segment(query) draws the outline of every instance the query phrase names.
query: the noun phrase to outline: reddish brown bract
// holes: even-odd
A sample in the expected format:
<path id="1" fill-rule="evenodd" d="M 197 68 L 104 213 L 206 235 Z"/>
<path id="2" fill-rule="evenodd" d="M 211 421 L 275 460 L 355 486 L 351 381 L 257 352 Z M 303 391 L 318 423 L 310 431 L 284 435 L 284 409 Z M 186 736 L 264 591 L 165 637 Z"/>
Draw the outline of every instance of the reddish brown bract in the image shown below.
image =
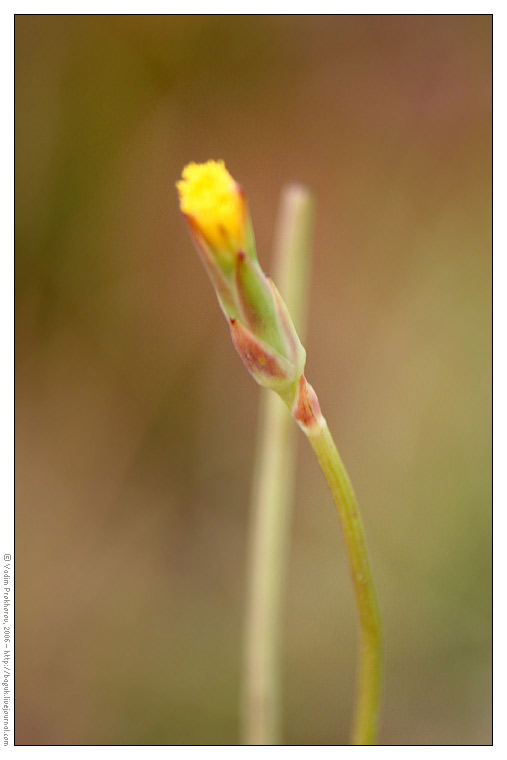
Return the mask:
<path id="1" fill-rule="evenodd" d="M 320 427 L 323 420 L 317 396 L 313 388 L 307 381 L 304 375 L 300 376 L 296 397 L 292 409 L 292 414 L 294 418 L 305 431 L 310 431 L 314 428 Z"/>
<path id="2" fill-rule="evenodd" d="M 279 356 L 274 351 L 270 351 L 268 347 L 260 341 L 239 322 L 235 319 L 230 319 L 230 327 L 231 335 L 234 345 L 244 364 L 248 370 L 261 385 L 269 385 L 271 380 L 275 379 L 285 380 L 287 377 L 286 362 Z"/>

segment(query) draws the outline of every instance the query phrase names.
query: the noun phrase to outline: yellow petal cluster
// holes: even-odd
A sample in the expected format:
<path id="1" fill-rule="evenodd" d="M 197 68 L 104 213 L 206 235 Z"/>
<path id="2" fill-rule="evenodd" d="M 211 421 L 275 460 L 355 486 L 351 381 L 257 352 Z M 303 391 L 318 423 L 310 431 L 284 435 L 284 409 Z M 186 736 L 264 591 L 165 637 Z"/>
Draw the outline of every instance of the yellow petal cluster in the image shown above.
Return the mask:
<path id="1" fill-rule="evenodd" d="M 237 251 L 244 248 L 245 240 L 245 204 L 242 192 L 227 170 L 223 161 L 210 160 L 203 164 L 189 163 L 183 170 L 181 180 L 176 183 L 180 199 L 181 211 L 192 219 L 210 247 Z"/>

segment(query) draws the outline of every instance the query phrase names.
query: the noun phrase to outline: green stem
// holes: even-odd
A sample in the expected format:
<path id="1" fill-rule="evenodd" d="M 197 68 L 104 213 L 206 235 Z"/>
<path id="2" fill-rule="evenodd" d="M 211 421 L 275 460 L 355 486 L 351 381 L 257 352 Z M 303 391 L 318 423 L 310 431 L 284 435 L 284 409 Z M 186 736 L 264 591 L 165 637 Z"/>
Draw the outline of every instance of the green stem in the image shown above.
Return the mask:
<path id="1" fill-rule="evenodd" d="M 276 394 L 270 393 L 261 396 L 260 429 L 252 491 L 250 541 L 248 561 L 248 588 L 243 692 L 242 743 L 246 745 L 275 745 L 281 743 L 281 654 L 284 584 L 290 524 L 295 448 L 294 430 L 289 412 Z M 313 223 L 313 203 L 307 189 L 292 186 L 285 189 L 282 197 L 280 219 L 274 257 L 274 277 L 296 326 L 301 333 L 307 299 L 310 239 Z"/>
<path id="2" fill-rule="evenodd" d="M 381 661 L 381 628 L 378 607 L 364 536 L 364 532 L 356 498 L 350 479 L 343 464 L 325 420 L 321 417 L 318 424 L 304 431 L 314 451 L 331 490 L 337 509 L 345 541 L 358 611 L 361 633 L 359 667 L 354 725 L 351 744 L 356 745 L 370 745 L 375 743 L 379 708 Z"/>

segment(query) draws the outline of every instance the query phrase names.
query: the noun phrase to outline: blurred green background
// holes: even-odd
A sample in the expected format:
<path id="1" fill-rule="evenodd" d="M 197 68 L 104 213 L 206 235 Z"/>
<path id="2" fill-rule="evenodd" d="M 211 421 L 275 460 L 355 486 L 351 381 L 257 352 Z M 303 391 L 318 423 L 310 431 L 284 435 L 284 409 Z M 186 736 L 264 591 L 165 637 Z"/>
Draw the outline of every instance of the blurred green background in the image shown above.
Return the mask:
<path id="1" fill-rule="evenodd" d="M 187 161 L 221 157 L 249 195 L 261 262 L 268 272 L 280 190 L 288 180 L 308 183 L 318 202 L 306 373 L 317 390 L 362 505 L 384 621 L 385 675 L 381 744 L 486 744 L 491 738 L 491 16 L 27 16 L 16 17 L 16 618 L 17 744 L 237 744 L 248 509 L 259 393 L 235 353 L 211 287 L 180 217 L 174 184 Z M 351 717 L 356 645 L 355 610 L 336 512 L 310 449 L 301 435 L 286 611 L 284 720 L 286 744 L 346 744 Z"/>

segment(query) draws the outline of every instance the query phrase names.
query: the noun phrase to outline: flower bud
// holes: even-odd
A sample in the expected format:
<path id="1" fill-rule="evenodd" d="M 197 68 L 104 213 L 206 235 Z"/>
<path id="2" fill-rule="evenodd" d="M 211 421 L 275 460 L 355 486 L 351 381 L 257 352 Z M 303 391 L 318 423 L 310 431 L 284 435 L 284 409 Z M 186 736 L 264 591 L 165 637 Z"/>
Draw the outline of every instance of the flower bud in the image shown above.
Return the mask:
<path id="1" fill-rule="evenodd" d="M 258 262 L 248 207 L 243 191 L 227 171 L 223 162 L 208 161 L 204 164 L 190 164 L 183 169 L 182 179 L 177 184 L 181 208 L 192 236 L 213 284 L 221 307 L 229 323 L 233 343 L 248 370 L 259 384 L 277 391 L 289 404 L 293 403 L 298 387 L 298 379 L 303 375 L 306 356 L 287 309 L 275 285 L 263 272 Z"/>

